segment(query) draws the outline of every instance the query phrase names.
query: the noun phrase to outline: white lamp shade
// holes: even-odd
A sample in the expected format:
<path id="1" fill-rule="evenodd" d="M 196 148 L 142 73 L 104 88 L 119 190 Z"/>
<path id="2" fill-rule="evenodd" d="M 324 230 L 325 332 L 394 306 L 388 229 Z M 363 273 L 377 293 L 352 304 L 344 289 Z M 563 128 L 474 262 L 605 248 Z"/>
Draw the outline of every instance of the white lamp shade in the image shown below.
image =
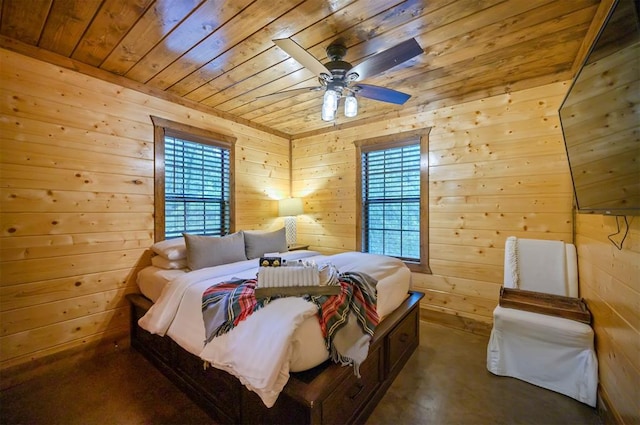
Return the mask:
<path id="1" fill-rule="evenodd" d="M 324 95 L 323 99 L 323 103 L 321 116 L 323 121 L 330 121 L 334 119 L 337 108 L 338 98 L 338 94 L 335 90 L 331 89 L 327 89 Z"/>
<path id="2" fill-rule="evenodd" d="M 345 98 L 345 104 L 344 113 L 346 117 L 353 117 L 357 116 L 358 108 L 358 104 L 357 100 L 354 95 L 350 95 Z"/>
<path id="3" fill-rule="evenodd" d="M 279 201 L 279 216 L 283 217 L 290 216 L 295 216 L 299 215 L 303 213 L 303 203 L 302 198 L 286 198 L 288 199 L 283 199 Z"/>

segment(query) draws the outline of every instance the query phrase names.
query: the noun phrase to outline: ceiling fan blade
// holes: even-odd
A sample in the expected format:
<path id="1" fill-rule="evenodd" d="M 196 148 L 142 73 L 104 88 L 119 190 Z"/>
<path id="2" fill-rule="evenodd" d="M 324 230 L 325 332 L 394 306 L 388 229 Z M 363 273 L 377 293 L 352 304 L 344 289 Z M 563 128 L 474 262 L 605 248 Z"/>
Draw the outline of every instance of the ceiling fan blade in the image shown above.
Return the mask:
<path id="1" fill-rule="evenodd" d="M 369 77 L 379 74 L 424 52 L 414 37 L 401 43 L 382 52 L 376 54 L 370 57 L 363 62 L 353 67 L 348 74 L 357 73 L 359 81 Z"/>
<path id="2" fill-rule="evenodd" d="M 331 72 L 319 61 L 307 51 L 291 39 L 287 38 L 281 39 L 273 40 L 274 43 L 300 64 L 311 71 L 318 76 L 324 73 L 330 76 Z"/>
<path id="3" fill-rule="evenodd" d="M 360 96 L 375 100 L 402 105 L 411 97 L 411 95 L 394 90 L 378 86 L 362 84 L 353 87 L 359 97 Z"/>
<path id="4" fill-rule="evenodd" d="M 295 95 L 322 90 L 324 87 L 319 86 L 315 87 L 309 87 L 287 90 L 273 93 L 261 96 L 256 97 L 256 99 L 268 98 L 273 99 L 282 99 L 295 96 Z"/>

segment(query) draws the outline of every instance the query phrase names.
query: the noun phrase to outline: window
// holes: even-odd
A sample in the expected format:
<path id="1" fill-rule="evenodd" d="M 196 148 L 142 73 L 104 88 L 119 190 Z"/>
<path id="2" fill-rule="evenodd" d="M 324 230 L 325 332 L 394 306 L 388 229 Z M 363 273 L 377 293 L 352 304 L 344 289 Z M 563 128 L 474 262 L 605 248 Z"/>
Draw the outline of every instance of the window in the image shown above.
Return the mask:
<path id="1" fill-rule="evenodd" d="M 221 236 L 233 232 L 233 147 L 235 139 L 182 124 L 172 122 L 152 116 L 155 128 L 155 237 L 156 241 L 178 237 L 184 232 L 208 235 Z"/>
<path id="2" fill-rule="evenodd" d="M 428 131 L 420 131 L 380 137 L 356 142 L 358 161 L 358 231 L 358 247 L 361 251 L 392 256 L 403 259 L 413 271 L 429 272 L 427 251 L 428 243 L 427 215 L 428 211 L 428 161 Z"/>

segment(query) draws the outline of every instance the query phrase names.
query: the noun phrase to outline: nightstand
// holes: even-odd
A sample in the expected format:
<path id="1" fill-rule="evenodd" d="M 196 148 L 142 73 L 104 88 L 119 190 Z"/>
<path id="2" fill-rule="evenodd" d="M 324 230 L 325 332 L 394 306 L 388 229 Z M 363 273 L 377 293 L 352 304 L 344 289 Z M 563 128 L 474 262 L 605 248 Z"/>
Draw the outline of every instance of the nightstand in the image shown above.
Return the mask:
<path id="1" fill-rule="evenodd" d="M 290 246 L 289 246 L 288 250 L 290 251 L 301 250 L 305 250 L 309 249 L 309 245 L 295 244 Z"/>

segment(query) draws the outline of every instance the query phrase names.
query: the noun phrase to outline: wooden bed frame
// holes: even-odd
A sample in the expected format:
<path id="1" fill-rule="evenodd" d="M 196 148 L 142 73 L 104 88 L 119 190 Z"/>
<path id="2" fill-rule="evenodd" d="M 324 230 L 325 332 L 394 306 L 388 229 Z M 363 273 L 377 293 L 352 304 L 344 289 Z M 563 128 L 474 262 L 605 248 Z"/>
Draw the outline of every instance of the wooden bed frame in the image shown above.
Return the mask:
<path id="1" fill-rule="evenodd" d="M 289 381 L 273 407 L 267 409 L 258 396 L 244 387 L 237 378 L 223 371 L 211 367 L 204 369 L 202 360 L 182 348 L 170 338 L 153 335 L 139 327 L 137 323 L 153 303 L 141 294 L 131 294 L 127 296 L 131 304 L 131 345 L 141 353 L 206 411 L 216 423 L 337 424 L 364 423 L 419 344 L 419 301 L 425 294 L 418 292 L 410 292 L 406 300 L 379 324 L 374 335 L 367 360 L 360 367 L 361 379 L 355 377 L 352 367 L 343 367 L 328 361 L 308 371 L 291 374 Z"/>

